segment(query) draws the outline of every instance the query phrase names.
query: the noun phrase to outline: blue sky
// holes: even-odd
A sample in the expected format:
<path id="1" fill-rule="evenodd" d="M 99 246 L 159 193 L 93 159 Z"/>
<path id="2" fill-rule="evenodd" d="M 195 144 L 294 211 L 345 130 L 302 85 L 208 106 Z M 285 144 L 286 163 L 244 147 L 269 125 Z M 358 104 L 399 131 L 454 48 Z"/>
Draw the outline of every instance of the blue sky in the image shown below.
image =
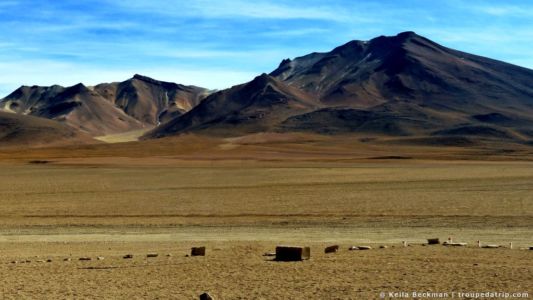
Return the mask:
<path id="1" fill-rule="evenodd" d="M 247 81 L 259 73 L 272 71 L 283 58 L 299 56 L 315 51 L 326 51 L 354 39 L 365 40 L 381 35 L 392 35 L 404 31 L 411 30 L 449 47 L 533 68 L 533 2 L 525 1 L 396 0 L 368 1 L 330 0 L 283 1 L 279 0 L 192 0 L 188 1 L 170 0 L 96 0 L 92 1 L 48 0 L 1 0 L 0 8 L 0 98 L 21 85 L 70 85 L 80 82 L 90 85 L 102 82 L 122 81 L 138 73 L 158 79 L 219 89 Z"/>

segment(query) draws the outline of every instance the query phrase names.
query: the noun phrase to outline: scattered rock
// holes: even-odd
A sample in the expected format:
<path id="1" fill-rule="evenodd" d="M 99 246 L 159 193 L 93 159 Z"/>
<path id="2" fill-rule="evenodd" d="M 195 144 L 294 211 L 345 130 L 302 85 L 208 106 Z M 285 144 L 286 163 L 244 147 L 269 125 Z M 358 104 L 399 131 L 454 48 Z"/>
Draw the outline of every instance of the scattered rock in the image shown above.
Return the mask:
<path id="1" fill-rule="evenodd" d="M 274 252 L 267 252 L 263 254 L 263 256 L 270 257 L 276 256 L 276 253 Z"/>
<path id="2" fill-rule="evenodd" d="M 93 259 L 89 257 L 80 257 L 79 260 L 82 261 L 90 261 Z"/>
<path id="3" fill-rule="evenodd" d="M 17 261 L 11 261 L 12 264 L 17 264 L 19 262 Z"/>
<path id="4" fill-rule="evenodd" d="M 439 238 L 431 238 L 427 239 L 428 243 L 426 244 L 431 245 L 435 245 L 440 244 L 440 242 Z"/>
<path id="5" fill-rule="evenodd" d="M 335 253 L 339 250 L 339 246 L 337 245 L 334 245 L 326 247 L 324 251 L 326 254 L 331 253 Z"/>
<path id="6" fill-rule="evenodd" d="M 123 258 L 124 259 L 132 259 L 133 257 L 133 255 L 131 254 L 126 254 L 128 255 L 124 255 Z"/>
<path id="7" fill-rule="evenodd" d="M 49 263 L 53 261 L 51 259 L 47 259 L 47 260 L 45 261 Z"/>
<path id="8" fill-rule="evenodd" d="M 104 260 L 105 258 L 101 256 L 99 256 L 98 255 L 97 260 Z"/>
<path id="9" fill-rule="evenodd" d="M 382 249 L 387 249 L 388 247 L 384 245 L 380 245 L 379 248 Z"/>
<path id="10" fill-rule="evenodd" d="M 502 246 L 498 245 L 488 244 L 490 245 L 485 245 L 481 246 L 481 248 L 492 249 L 499 248 Z"/>
<path id="11" fill-rule="evenodd" d="M 172 254 L 168 253 L 170 254 L 166 254 L 166 257 L 172 257 Z"/>
<path id="12" fill-rule="evenodd" d="M 199 298 L 201 300 L 214 300 L 214 299 L 211 295 L 207 293 L 204 293 L 200 295 Z"/>
<path id="13" fill-rule="evenodd" d="M 277 246 L 276 249 L 276 256 L 275 260 L 278 261 L 299 261 L 306 260 L 310 259 L 310 247 L 304 247 L 284 246 Z"/>
<path id="14" fill-rule="evenodd" d="M 447 241 L 442 244 L 442 245 L 447 246 L 462 247 L 467 246 L 467 243 L 459 242 L 451 242 Z"/>
<path id="15" fill-rule="evenodd" d="M 206 247 L 195 247 L 191 248 L 191 256 L 205 256 L 206 251 Z"/>
<path id="16" fill-rule="evenodd" d="M 357 250 L 370 250 L 373 248 L 370 246 L 352 246 L 347 250 L 352 250 L 350 251 Z"/>
<path id="17" fill-rule="evenodd" d="M 32 160 L 27 163 L 32 164 L 47 164 L 51 162 L 52 161 L 44 160 Z"/>
<path id="18" fill-rule="evenodd" d="M 70 262 L 71 260 L 71 258 L 67 258 L 63 259 L 63 261 Z"/>

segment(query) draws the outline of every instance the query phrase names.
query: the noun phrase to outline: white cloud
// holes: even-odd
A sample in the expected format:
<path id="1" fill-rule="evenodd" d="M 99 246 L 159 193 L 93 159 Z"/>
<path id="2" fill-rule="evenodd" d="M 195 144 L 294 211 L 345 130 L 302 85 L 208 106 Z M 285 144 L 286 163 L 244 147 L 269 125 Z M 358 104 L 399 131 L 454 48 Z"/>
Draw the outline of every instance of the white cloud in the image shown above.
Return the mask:
<path id="1" fill-rule="evenodd" d="M 273 30 L 262 33 L 261 35 L 265 36 L 274 37 L 292 37 L 309 35 L 314 34 L 324 34 L 328 32 L 329 30 L 322 28 L 302 28 L 298 29 L 291 29 L 289 30 L 285 29 Z"/>
<path id="2" fill-rule="evenodd" d="M 533 7 L 522 7 L 507 5 L 480 5 L 478 6 L 474 6 L 473 9 L 490 15 L 497 16 L 515 17 L 518 16 L 533 16 Z"/>
<path id="3" fill-rule="evenodd" d="M 480 14 L 484 14 L 489 16 L 500 17 L 522 17 L 533 16 L 533 7 L 529 1 L 523 1 L 518 5 L 510 4 L 505 1 L 474 1 L 452 0 L 447 1 L 454 9 L 458 9 L 467 11 L 471 13 Z"/>
<path id="4" fill-rule="evenodd" d="M 4 1 L 0 2 L 0 9 L 12 7 L 18 5 L 19 5 L 19 1 L 11 0 L 13 1 L 6 0 L 2 0 Z"/>
<path id="5" fill-rule="evenodd" d="M 239 17 L 263 19 L 305 19 L 337 21 L 345 19 L 349 17 L 345 9 L 339 8 L 334 8 L 330 5 L 323 5 L 313 6 L 308 3 L 300 2 L 300 5 L 291 5 L 261 1 L 227 0 L 204 0 L 190 1 L 178 3 L 167 1 L 156 0 L 152 1 L 131 0 L 129 1 L 119 1 L 118 5 L 126 9 L 169 15 L 195 15 L 210 18 L 222 18 Z"/>

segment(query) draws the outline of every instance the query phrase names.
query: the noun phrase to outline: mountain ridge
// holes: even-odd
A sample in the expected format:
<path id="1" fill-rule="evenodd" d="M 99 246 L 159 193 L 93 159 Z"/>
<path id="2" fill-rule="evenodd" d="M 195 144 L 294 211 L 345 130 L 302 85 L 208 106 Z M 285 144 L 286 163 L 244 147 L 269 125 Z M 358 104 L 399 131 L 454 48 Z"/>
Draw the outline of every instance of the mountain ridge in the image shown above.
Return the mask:
<path id="1" fill-rule="evenodd" d="M 278 67 L 268 74 L 264 73 L 248 82 L 215 92 L 203 88 L 162 81 L 138 74 L 125 81 L 99 84 L 91 87 L 79 84 L 67 88 L 56 85 L 48 87 L 22 86 L 0 101 L 0 110 L 21 115 L 31 115 L 54 120 L 93 136 L 127 132 L 149 130 L 141 139 L 158 138 L 190 133 L 229 137 L 265 132 L 334 134 L 350 135 L 368 140 L 373 138 L 394 137 L 420 141 L 426 138 L 432 143 L 458 141 L 463 137 L 470 140 L 499 139 L 514 143 L 533 144 L 533 70 L 446 47 L 410 31 L 391 36 L 380 36 L 367 41 L 350 41 L 327 52 L 316 52 L 290 59 L 283 59 Z"/>
<path id="2" fill-rule="evenodd" d="M 161 121 L 183 114 L 199 103 L 208 92 L 207 89 L 156 80 L 146 76 L 136 74 L 131 78 L 123 82 L 105 83 L 90 87 L 80 83 L 67 87 L 55 85 L 49 87 L 33 86 L 22 86 L 4 98 L 0 102 L 0 110 L 8 112 L 45 118 L 55 120 L 94 136 L 132 131 L 155 126 Z"/>
<path id="3" fill-rule="evenodd" d="M 404 32 L 394 36 L 380 36 L 368 41 L 351 41 L 322 54 L 317 52 L 291 59 L 284 59 L 277 68 L 268 75 L 280 88 L 297 90 L 306 95 L 306 99 L 314 103 L 314 109 L 287 114 L 275 124 L 273 120 L 268 128 L 258 126 L 256 131 L 300 132 L 357 134 L 387 136 L 447 136 L 462 133 L 479 138 L 496 138 L 504 136 L 522 142 L 532 138 L 533 106 L 533 87 L 527 83 L 533 82 L 533 70 L 447 48 L 412 32 Z M 154 128 L 145 138 L 161 137 L 188 132 L 208 132 L 207 128 L 217 128 L 225 117 L 215 110 L 202 111 L 201 115 L 218 115 L 219 119 L 211 119 L 203 124 L 187 125 L 187 120 L 197 119 L 198 111 L 194 110 L 169 122 L 180 125 Z M 232 104 L 231 98 L 240 98 L 233 94 L 225 95 L 227 106 Z M 495 114 L 506 122 L 494 122 L 490 114 Z M 231 136 L 242 132 L 229 130 L 222 135 Z M 292 98 L 298 98 L 293 91 Z"/>

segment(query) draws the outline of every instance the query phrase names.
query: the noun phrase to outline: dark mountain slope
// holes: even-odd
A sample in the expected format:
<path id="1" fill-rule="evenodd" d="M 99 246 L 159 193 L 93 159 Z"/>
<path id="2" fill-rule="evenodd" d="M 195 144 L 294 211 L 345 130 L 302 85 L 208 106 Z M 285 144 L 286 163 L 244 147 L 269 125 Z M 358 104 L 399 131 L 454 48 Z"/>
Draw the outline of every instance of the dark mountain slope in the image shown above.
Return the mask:
<path id="1" fill-rule="evenodd" d="M 412 105 L 419 105 L 436 109 L 465 113 L 476 111 L 480 113 L 492 113 L 494 109 L 503 110 L 515 113 L 522 109 L 533 110 L 533 86 L 531 82 L 533 71 L 528 69 L 446 48 L 411 32 L 405 32 L 392 37 L 380 37 L 367 41 L 352 41 L 327 53 L 316 53 L 290 60 L 284 60 L 278 69 L 270 74 L 294 87 L 318 94 L 322 102 L 335 106 L 340 105 L 358 108 L 367 108 L 386 103 L 407 102 Z"/>
<path id="2" fill-rule="evenodd" d="M 368 124 L 360 128 L 361 119 L 370 118 L 371 132 L 386 134 L 446 134 L 463 132 L 472 135 L 499 137 L 508 136 L 519 138 L 530 132 L 533 122 L 533 71 L 506 63 L 446 48 L 411 32 L 405 32 L 392 37 L 380 37 L 367 41 L 352 41 L 327 53 L 315 53 L 291 60 L 285 60 L 271 74 L 292 87 L 316 94 L 322 103 L 331 109 L 289 119 L 281 126 L 284 131 L 299 130 L 322 132 L 365 132 L 369 130 Z"/>
<path id="3" fill-rule="evenodd" d="M 305 92 L 287 86 L 271 76 L 264 74 L 248 83 L 236 86 L 226 90 L 218 92 L 209 96 L 197 106 L 186 114 L 158 127 L 145 137 L 161 137 L 187 131 L 201 131 L 215 134 L 232 135 L 273 130 L 278 124 L 291 116 L 312 111 L 321 106 L 314 98 Z"/>
<path id="4" fill-rule="evenodd" d="M 72 128 L 54 121 L 36 117 L 3 112 L 0 112 L 0 148 L 19 147 L 37 147 L 50 146 L 73 145 L 99 143 L 88 135 L 80 132 Z"/>

